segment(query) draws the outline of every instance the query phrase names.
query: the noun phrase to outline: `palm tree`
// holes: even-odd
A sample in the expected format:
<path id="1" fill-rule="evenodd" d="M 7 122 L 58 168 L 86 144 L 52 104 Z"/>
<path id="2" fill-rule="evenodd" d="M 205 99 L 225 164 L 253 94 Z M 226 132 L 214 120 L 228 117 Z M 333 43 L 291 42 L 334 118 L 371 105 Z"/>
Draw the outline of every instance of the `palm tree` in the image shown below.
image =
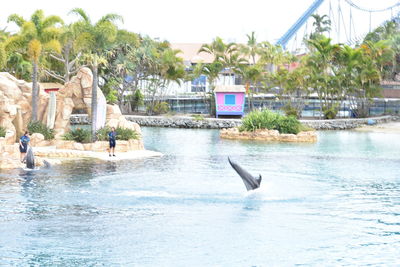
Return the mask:
<path id="1" fill-rule="evenodd" d="M 324 113 L 325 118 L 334 118 L 338 110 L 338 107 L 334 100 L 336 95 L 343 95 L 337 92 L 337 84 L 334 83 L 338 81 L 333 74 L 333 65 L 335 56 L 341 48 L 339 44 L 331 44 L 331 39 L 322 35 L 318 38 L 309 40 L 308 45 L 311 53 L 305 58 L 306 64 L 310 71 L 310 75 L 311 83 L 315 90 L 321 103 L 320 108 L 321 114 Z"/>
<path id="2" fill-rule="evenodd" d="M 310 15 L 314 18 L 313 26 L 315 27 L 315 31 L 310 35 L 310 39 L 314 39 L 321 35 L 325 32 L 329 32 L 331 29 L 331 21 L 327 15 L 323 15 L 321 16 L 317 14 L 312 14 L 314 15 Z"/>
<path id="3" fill-rule="evenodd" d="M 0 70 L 2 70 L 6 65 L 7 60 L 7 56 L 5 48 L 5 42 L 7 39 L 9 35 L 9 33 L 5 31 L 7 30 L 5 29 L 1 30 L 0 31 Z"/>
<path id="4" fill-rule="evenodd" d="M 32 14 L 30 22 L 15 14 L 13 14 L 8 17 L 8 22 L 14 22 L 20 29 L 18 33 L 10 37 L 7 42 L 6 46 L 6 50 L 27 53 L 32 63 L 33 68 L 32 79 L 32 121 L 37 121 L 38 89 L 39 61 L 45 52 L 55 51 L 59 52 L 61 48 L 60 42 L 58 40 L 60 33 L 60 29 L 58 26 L 62 24 L 63 20 L 57 16 L 45 16 L 43 10 L 37 10 Z"/>
<path id="5" fill-rule="evenodd" d="M 92 23 L 90 18 L 84 10 L 80 8 L 76 8 L 71 10 L 70 14 L 74 14 L 80 17 L 79 21 L 74 23 L 73 26 L 77 34 L 75 44 L 77 48 L 85 52 L 85 58 L 87 63 L 91 66 L 93 74 L 92 92 L 91 115 L 92 121 L 91 130 L 93 142 L 95 141 L 96 133 L 97 96 L 98 76 L 98 71 L 99 65 L 107 63 L 105 53 L 110 47 L 115 40 L 117 35 L 117 27 L 115 22 L 119 20 L 122 21 L 122 17 L 116 14 L 107 14 L 95 23 Z"/>
<path id="6" fill-rule="evenodd" d="M 71 76 L 77 73 L 80 67 L 79 60 L 83 52 L 76 47 L 75 43 L 78 33 L 74 28 L 72 24 L 68 25 L 64 25 L 61 29 L 61 33 L 59 38 L 61 46 L 61 52 L 54 51 L 49 54 L 51 60 L 55 60 L 56 64 L 51 64 L 52 69 L 48 68 L 44 69 L 45 74 L 55 79 L 59 80 L 63 83 L 70 81 Z M 58 66 L 60 63 L 62 67 L 58 69 L 54 69 L 54 65 Z"/>
<path id="7" fill-rule="evenodd" d="M 247 34 L 247 42 L 246 44 L 241 46 L 241 49 L 240 49 L 243 54 L 251 58 L 251 64 L 256 64 L 256 57 L 260 50 L 260 45 L 257 41 L 255 36 L 255 32 L 254 31 L 250 33 L 252 34 Z"/>

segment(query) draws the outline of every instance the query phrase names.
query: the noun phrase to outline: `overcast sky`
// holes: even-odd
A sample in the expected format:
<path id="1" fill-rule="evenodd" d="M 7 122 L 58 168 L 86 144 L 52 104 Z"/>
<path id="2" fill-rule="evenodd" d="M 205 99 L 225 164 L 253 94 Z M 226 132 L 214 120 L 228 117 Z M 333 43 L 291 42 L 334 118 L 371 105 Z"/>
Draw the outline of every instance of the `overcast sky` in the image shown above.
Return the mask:
<path id="1" fill-rule="evenodd" d="M 28 19 L 35 9 L 43 9 L 46 15 L 59 15 L 67 22 L 72 22 L 77 18 L 67 13 L 73 8 L 80 7 L 86 11 L 94 21 L 107 13 L 116 13 L 124 17 L 124 23 L 121 27 L 132 31 L 173 42 L 210 42 L 215 36 L 219 36 L 228 41 L 245 42 L 246 34 L 255 31 L 258 41 L 266 40 L 274 42 L 285 33 L 288 29 L 315 0 L 204 0 L 200 1 L 182 0 L 133 0 L 129 1 L 117 0 L 100 0 L 94 1 L 72 0 L 65 1 L 43 0 L 16 0 L 14 1 L 7 1 L 7 5 L 3 4 L 0 10 L 0 26 L 10 30 L 17 29 L 12 25 L 7 23 L 7 17 L 13 13 L 21 14 Z M 321 14 L 329 14 L 329 7 L 331 3 L 334 17 L 338 15 L 338 5 L 340 1 L 343 17 L 347 26 L 350 15 L 349 5 L 344 0 L 325 0 L 317 12 Z M 368 31 L 369 25 L 369 13 L 356 11 L 352 9 L 357 35 Z M 396 4 L 397 0 L 351 0 L 356 4 L 365 8 L 382 8 Z M 372 27 L 376 26 L 391 17 L 391 11 L 372 14 Z M 341 39 L 344 39 L 345 32 L 342 21 L 341 26 Z M 299 35 L 304 34 L 305 28 L 299 31 Z M 312 21 L 310 21 L 307 28 L 311 28 Z M 397 14 L 399 7 L 392 12 Z M 334 38 L 338 33 L 332 33 Z"/>

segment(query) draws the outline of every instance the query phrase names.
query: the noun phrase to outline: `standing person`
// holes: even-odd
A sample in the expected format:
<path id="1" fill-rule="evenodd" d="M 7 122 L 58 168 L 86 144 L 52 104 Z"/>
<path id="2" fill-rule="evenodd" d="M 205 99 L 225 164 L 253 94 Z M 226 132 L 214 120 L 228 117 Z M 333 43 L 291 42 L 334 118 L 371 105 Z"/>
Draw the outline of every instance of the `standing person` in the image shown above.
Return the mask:
<path id="1" fill-rule="evenodd" d="M 24 159 L 26 154 L 29 142 L 30 142 L 29 133 L 28 131 L 25 131 L 24 135 L 20 137 L 19 143 L 20 157 L 21 162 L 23 162 Z"/>
<path id="2" fill-rule="evenodd" d="M 108 133 L 109 143 L 109 155 L 111 158 L 111 153 L 112 151 L 112 156 L 115 156 L 115 154 L 116 138 L 117 134 L 114 127 L 112 127 L 111 132 Z"/>

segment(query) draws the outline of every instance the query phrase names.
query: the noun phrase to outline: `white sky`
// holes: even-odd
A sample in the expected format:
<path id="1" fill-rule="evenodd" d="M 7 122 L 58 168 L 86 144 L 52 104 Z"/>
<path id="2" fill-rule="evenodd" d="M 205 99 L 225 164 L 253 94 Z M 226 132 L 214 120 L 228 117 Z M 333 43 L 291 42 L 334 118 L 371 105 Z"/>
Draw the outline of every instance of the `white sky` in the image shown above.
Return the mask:
<path id="1" fill-rule="evenodd" d="M 167 40 L 171 42 L 197 42 L 202 43 L 209 42 L 218 35 L 227 41 L 243 42 L 247 39 L 245 35 L 255 30 L 258 41 L 268 40 L 273 43 L 286 32 L 289 28 L 315 0 L 204 0 L 200 1 L 184 0 L 99 0 L 95 1 L 73 0 L 64 1 L 48 0 L 16 0 L 14 1 L 7 1 L 7 5 L 3 4 L 0 10 L 0 27 L 11 30 L 16 29 L 13 25 L 7 24 L 7 17 L 14 12 L 28 19 L 35 9 L 43 9 L 46 15 L 59 15 L 67 22 L 72 22 L 77 18 L 67 13 L 73 8 L 80 7 L 86 11 L 94 21 L 107 13 L 116 13 L 124 17 L 125 23 L 119 26 L 128 30 Z M 319 15 L 328 14 L 330 2 L 334 10 L 334 16 L 338 15 L 337 8 L 340 1 L 343 15 L 347 25 L 350 17 L 349 6 L 344 0 L 325 0 L 318 11 Z M 368 31 L 369 25 L 369 13 L 352 10 L 357 34 L 361 34 Z M 352 0 L 355 4 L 367 8 L 382 8 L 396 4 L 397 0 Z M 391 16 L 391 11 L 372 14 L 372 27 L 380 24 Z M 343 27 L 341 25 L 341 39 L 345 39 Z M 299 30 L 299 35 L 303 34 L 305 30 Z M 337 33 L 332 33 L 332 37 L 337 37 Z M 310 21 L 307 28 L 311 27 L 312 21 Z M 393 12 L 397 14 L 399 7 Z"/>

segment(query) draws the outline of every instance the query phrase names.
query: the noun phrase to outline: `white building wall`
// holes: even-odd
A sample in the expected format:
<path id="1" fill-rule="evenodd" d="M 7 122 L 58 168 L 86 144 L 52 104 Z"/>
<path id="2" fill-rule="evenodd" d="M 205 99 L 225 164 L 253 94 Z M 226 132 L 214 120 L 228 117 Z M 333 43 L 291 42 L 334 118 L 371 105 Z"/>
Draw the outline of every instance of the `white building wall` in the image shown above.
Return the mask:
<path id="1" fill-rule="evenodd" d="M 176 83 L 171 83 L 168 87 L 167 92 L 168 90 L 168 95 L 172 95 L 187 94 L 193 93 L 192 90 L 192 85 L 191 81 L 187 81 L 180 84 L 180 85 Z M 226 75 L 220 74 L 218 78 L 215 82 L 215 85 L 235 85 L 235 76 L 233 75 Z M 209 92 L 210 90 L 210 85 L 207 79 L 206 82 L 206 91 Z"/>

